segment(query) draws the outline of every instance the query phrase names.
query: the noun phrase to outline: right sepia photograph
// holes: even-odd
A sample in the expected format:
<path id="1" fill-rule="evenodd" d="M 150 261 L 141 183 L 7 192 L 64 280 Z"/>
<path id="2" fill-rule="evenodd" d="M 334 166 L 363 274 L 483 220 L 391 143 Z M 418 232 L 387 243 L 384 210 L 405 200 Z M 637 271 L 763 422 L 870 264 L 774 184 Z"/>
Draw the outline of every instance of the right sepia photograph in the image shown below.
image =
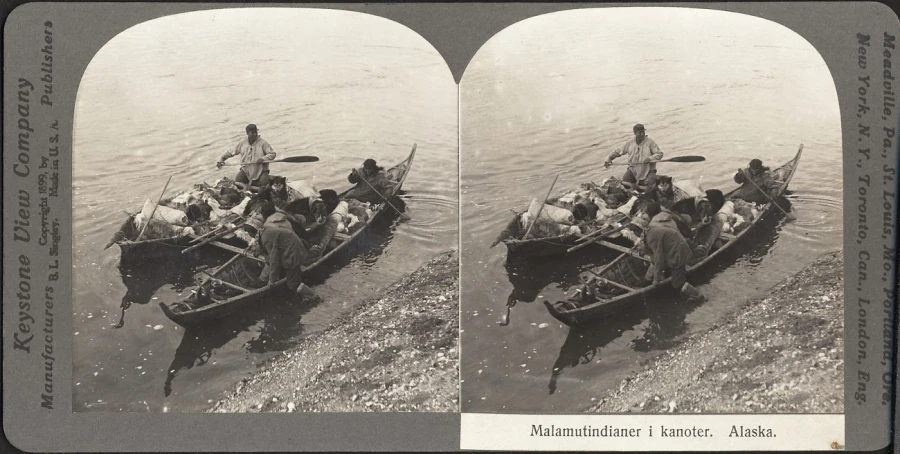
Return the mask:
<path id="1" fill-rule="evenodd" d="M 531 18 L 510 26 L 487 41 L 469 63 L 460 84 L 461 411 L 468 413 L 844 413 L 844 326 L 842 138 L 837 92 L 829 68 L 815 48 L 801 36 L 778 23 L 743 14 L 690 8 L 630 7 L 572 10 Z"/>

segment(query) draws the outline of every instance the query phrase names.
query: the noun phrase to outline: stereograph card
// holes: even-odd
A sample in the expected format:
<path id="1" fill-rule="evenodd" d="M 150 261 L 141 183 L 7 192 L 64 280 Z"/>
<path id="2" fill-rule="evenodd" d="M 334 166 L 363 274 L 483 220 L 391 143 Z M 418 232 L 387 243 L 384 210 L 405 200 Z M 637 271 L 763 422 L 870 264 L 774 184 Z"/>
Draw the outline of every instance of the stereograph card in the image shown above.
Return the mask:
<path id="1" fill-rule="evenodd" d="M 10 445 L 27 452 L 558 450 L 625 451 L 888 450 L 895 406 L 898 144 L 896 11 L 876 2 L 443 4 L 111 3 L 4 4 L 3 428 Z"/>

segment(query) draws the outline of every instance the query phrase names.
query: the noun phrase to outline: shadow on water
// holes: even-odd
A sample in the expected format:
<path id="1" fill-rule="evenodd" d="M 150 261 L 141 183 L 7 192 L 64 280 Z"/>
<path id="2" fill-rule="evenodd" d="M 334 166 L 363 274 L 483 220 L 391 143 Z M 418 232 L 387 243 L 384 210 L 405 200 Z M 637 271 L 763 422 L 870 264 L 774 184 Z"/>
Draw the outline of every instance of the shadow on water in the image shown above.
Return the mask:
<path id="1" fill-rule="evenodd" d="M 259 303 L 225 317 L 186 329 L 168 370 L 164 386 L 164 396 L 170 396 L 172 389 L 172 383 L 180 372 L 196 367 L 200 367 L 208 363 L 216 351 L 236 338 L 242 333 L 250 331 L 253 327 L 260 326 L 258 335 L 246 343 L 247 352 L 260 353 L 285 349 L 284 342 L 302 333 L 303 327 L 299 320 L 315 305 L 302 303 L 300 299 L 291 292 L 284 290 Z"/>
<path id="2" fill-rule="evenodd" d="M 673 293 L 663 293 L 626 308 L 588 327 L 571 328 L 552 369 L 548 385 L 549 395 L 556 391 L 559 377 L 565 370 L 588 364 L 600 359 L 599 355 L 603 348 L 621 337 L 623 333 L 632 330 L 646 320 L 646 325 L 639 337 L 631 341 L 631 348 L 638 353 L 669 349 L 679 344 L 681 339 L 688 331 L 687 315 L 702 306 L 703 302 L 688 302 Z M 696 285 L 706 284 L 731 266 L 743 255 L 753 267 L 769 253 L 776 241 L 785 218 L 781 213 L 774 213 L 758 223 L 747 235 L 740 244 L 734 246 L 709 264 L 705 270 L 689 279 Z M 511 295 L 530 297 L 532 302 L 539 291 L 551 283 L 557 283 L 567 289 L 579 283 L 577 275 L 591 264 L 591 260 L 582 259 L 564 263 L 556 260 L 527 265 L 519 263 L 515 277 L 510 271 L 510 279 L 516 287 Z M 616 257 L 616 252 L 605 255 L 607 260 Z M 599 257 L 595 253 L 593 257 L 595 263 Z M 788 204 L 781 205 L 789 211 Z"/>
<path id="3" fill-rule="evenodd" d="M 593 245 L 571 254 L 534 258 L 520 258 L 508 260 L 505 264 L 507 276 L 513 288 L 507 300 L 508 305 L 513 306 L 518 302 L 532 303 L 544 288 L 551 284 L 557 284 L 566 292 L 572 287 L 580 284 L 579 275 L 587 269 L 591 268 L 611 254 L 599 246 Z"/>
<path id="4" fill-rule="evenodd" d="M 181 341 L 167 370 L 167 375 L 164 384 L 164 395 L 168 397 L 171 393 L 173 381 L 181 371 L 202 366 L 208 363 L 212 356 L 214 351 L 220 348 L 235 338 L 239 333 L 247 331 L 254 325 L 254 320 L 250 313 L 240 313 L 200 326 L 186 329 Z"/>
<path id="5" fill-rule="evenodd" d="M 196 284 L 194 276 L 201 270 L 207 270 L 224 262 L 229 256 L 215 251 L 202 255 L 193 252 L 187 255 L 178 254 L 165 259 L 141 262 L 133 260 L 120 263 L 118 267 L 122 281 L 126 289 L 121 301 L 120 307 L 121 313 L 119 322 L 113 328 L 123 328 L 125 321 L 125 313 L 132 304 L 147 304 L 162 286 L 171 286 L 173 290 L 180 292 Z"/>
<path id="6" fill-rule="evenodd" d="M 624 332 L 632 330 L 635 326 L 648 319 L 648 324 L 641 336 L 632 341 L 632 348 L 636 351 L 644 352 L 667 349 L 677 345 L 677 339 L 687 332 L 686 316 L 703 303 L 692 303 L 678 298 L 672 294 L 657 297 L 651 300 L 647 300 L 617 313 L 613 316 L 589 327 L 571 328 L 553 367 L 548 386 L 549 394 L 553 394 L 556 390 L 558 378 L 566 369 L 588 364 L 594 361 L 599 361 L 602 348 L 619 338 Z"/>
<path id="7" fill-rule="evenodd" d="M 215 352 L 242 334 L 258 326 L 258 335 L 245 343 L 247 352 L 258 354 L 281 351 L 293 346 L 304 331 L 303 316 L 322 302 L 313 304 L 305 303 L 294 293 L 286 289 L 224 317 L 186 329 L 169 367 L 164 385 L 164 393 L 167 397 L 171 394 L 173 381 L 181 371 L 207 364 Z M 367 230 L 355 238 L 354 242 L 323 264 L 304 280 L 313 287 L 324 282 L 334 273 L 348 265 L 356 258 L 371 260 L 381 255 L 393 236 L 392 229 L 400 215 L 392 211 L 376 219 Z M 199 277 L 190 273 L 187 282 L 191 286 Z"/>

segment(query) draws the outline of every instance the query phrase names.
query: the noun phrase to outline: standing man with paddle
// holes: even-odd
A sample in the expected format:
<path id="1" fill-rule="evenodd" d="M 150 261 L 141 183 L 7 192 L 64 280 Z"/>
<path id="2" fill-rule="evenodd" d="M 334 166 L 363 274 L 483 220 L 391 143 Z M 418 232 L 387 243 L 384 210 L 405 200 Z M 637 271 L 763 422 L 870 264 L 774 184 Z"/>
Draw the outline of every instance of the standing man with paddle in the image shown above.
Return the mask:
<path id="1" fill-rule="evenodd" d="M 224 153 L 216 164 L 217 168 L 221 168 L 227 159 L 234 156 L 240 156 L 241 167 L 235 178 L 235 182 L 249 186 L 256 180 L 259 187 L 265 187 L 269 182 L 269 170 L 267 161 L 275 160 L 276 154 L 270 144 L 259 136 L 256 124 L 250 124 L 245 127 L 247 137 L 239 142 L 231 149 Z"/>
<path id="2" fill-rule="evenodd" d="M 656 180 L 656 164 L 652 162 L 663 158 L 663 154 L 657 144 L 646 135 L 645 128 L 642 124 L 636 124 L 633 128 L 634 138 L 627 141 L 623 148 L 618 148 L 610 154 L 604 163 L 604 168 L 609 168 L 615 158 L 625 155 L 628 155 L 628 168 L 622 178 L 627 187 L 637 186 L 642 187 L 649 187 L 654 185 Z"/>

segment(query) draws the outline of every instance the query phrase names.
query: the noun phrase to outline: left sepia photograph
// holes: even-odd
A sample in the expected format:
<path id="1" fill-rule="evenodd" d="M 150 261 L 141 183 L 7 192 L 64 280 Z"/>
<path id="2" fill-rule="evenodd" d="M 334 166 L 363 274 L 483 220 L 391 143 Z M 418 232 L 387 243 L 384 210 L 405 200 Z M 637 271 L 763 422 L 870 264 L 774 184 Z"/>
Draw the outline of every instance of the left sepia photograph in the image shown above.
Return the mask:
<path id="1" fill-rule="evenodd" d="M 95 55 L 80 81 L 74 115 L 73 160 L 73 412 L 459 412 L 458 161 L 458 88 L 443 58 L 424 38 L 399 23 L 366 14 L 316 9 L 239 8 L 185 13 L 148 21 L 121 32 Z"/>

